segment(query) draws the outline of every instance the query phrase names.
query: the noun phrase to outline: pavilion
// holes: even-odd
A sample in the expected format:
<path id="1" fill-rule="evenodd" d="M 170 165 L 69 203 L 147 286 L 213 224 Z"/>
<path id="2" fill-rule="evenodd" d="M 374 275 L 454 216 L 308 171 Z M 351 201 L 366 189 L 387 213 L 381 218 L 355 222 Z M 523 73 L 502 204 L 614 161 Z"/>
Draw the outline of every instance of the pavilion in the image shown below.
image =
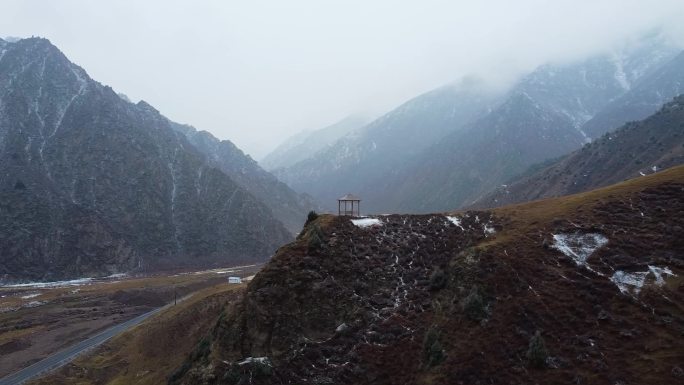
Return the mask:
<path id="1" fill-rule="evenodd" d="M 360 217 L 360 203 L 361 199 L 353 194 L 347 194 L 342 197 L 338 199 L 338 215 L 351 216 Z"/>

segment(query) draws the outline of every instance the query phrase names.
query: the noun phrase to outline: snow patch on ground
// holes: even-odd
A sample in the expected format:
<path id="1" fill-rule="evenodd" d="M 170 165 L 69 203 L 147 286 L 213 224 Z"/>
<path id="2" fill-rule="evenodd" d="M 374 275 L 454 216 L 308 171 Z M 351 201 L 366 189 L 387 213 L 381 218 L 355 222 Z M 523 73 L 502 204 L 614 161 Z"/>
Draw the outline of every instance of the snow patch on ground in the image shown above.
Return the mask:
<path id="1" fill-rule="evenodd" d="M 29 299 L 37 297 L 41 295 L 41 293 L 31 293 L 20 297 L 23 299 Z"/>
<path id="2" fill-rule="evenodd" d="M 662 267 L 664 268 L 649 265 L 648 267 L 650 272 L 655 276 L 655 282 L 658 286 L 662 286 L 665 282 L 663 278 L 663 275 L 675 276 L 675 274 L 667 267 Z"/>
<path id="3" fill-rule="evenodd" d="M 601 234 L 593 233 L 583 234 L 576 233 L 572 234 L 553 234 L 554 243 L 552 247 L 558 250 L 565 255 L 569 257 L 579 266 L 587 266 L 586 261 L 593 252 L 607 243 L 608 239 Z"/>
<path id="4" fill-rule="evenodd" d="M 73 286 L 79 286 L 88 284 L 92 282 L 94 278 L 82 278 L 78 279 L 65 281 L 41 282 L 35 282 L 19 284 L 6 285 L 3 287 L 20 288 L 51 288 Z"/>
<path id="5" fill-rule="evenodd" d="M 379 219 L 375 218 L 363 218 L 361 219 L 352 219 L 351 221 L 354 225 L 358 227 L 363 228 L 374 226 L 382 226 L 383 222 Z"/>
<path id="6" fill-rule="evenodd" d="M 617 271 L 611 276 L 610 281 L 616 285 L 622 294 L 629 294 L 638 295 L 642 288 L 646 282 L 649 275 L 653 275 L 654 284 L 658 286 L 664 285 L 665 281 L 662 275 L 667 275 L 674 276 L 674 273 L 667 267 L 658 267 L 649 265 L 648 270 L 641 272 L 633 272 L 631 273 L 619 270 Z"/>
<path id="7" fill-rule="evenodd" d="M 216 274 L 225 274 L 234 273 L 237 271 L 235 270 L 218 270 L 213 272 Z"/>
<path id="8" fill-rule="evenodd" d="M 496 233 L 496 230 L 491 226 L 489 222 L 483 226 L 483 229 L 485 236 L 486 237 L 490 235 L 492 235 Z"/>
<path id="9" fill-rule="evenodd" d="M 349 329 L 349 326 L 345 323 L 343 323 L 339 325 L 335 330 L 336 333 L 342 333 Z"/>
<path id="10" fill-rule="evenodd" d="M 448 220 L 452 223 L 458 227 L 463 231 L 465 231 L 465 228 L 462 226 L 460 218 L 455 216 L 446 216 L 447 220 Z"/>
<path id="11" fill-rule="evenodd" d="M 242 366 L 242 365 L 254 363 L 262 364 L 266 365 L 271 366 L 271 363 L 268 357 L 248 357 L 243 360 L 244 361 L 238 362 L 238 365 Z"/>
<path id="12" fill-rule="evenodd" d="M 32 308 L 36 307 L 41 306 L 47 303 L 46 301 L 32 301 L 22 306 L 24 308 Z"/>

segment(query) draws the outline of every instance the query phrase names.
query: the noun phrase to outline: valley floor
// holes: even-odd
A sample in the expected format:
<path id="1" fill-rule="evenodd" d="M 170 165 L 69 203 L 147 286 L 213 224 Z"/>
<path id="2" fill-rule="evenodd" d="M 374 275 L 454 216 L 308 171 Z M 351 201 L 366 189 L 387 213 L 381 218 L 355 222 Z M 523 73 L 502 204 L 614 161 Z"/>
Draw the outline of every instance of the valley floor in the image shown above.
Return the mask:
<path id="1" fill-rule="evenodd" d="M 113 277 L 96 280 L 85 279 L 58 283 L 5 286 L 0 289 L 0 378 L 30 365 L 54 353 L 79 342 L 104 330 L 174 301 L 174 295 L 179 298 L 206 288 L 226 283 L 229 276 L 249 277 L 259 270 L 260 264 L 242 267 L 141 277 Z"/>

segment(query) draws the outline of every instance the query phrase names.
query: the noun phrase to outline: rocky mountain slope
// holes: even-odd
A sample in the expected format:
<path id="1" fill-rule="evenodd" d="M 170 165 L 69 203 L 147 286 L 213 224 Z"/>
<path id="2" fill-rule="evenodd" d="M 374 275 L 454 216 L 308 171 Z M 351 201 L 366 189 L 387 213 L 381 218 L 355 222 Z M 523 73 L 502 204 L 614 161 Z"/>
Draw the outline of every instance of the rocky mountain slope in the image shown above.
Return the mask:
<path id="1" fill-rule="evenodd" d="M 605 110 L 617 111 L 627 99 L 644 100 L 644 92 L 668 94 L 673 86 L 663 79 L 679 80 L 678 49 L 657 38 L 651 38 L 639 44 L 574 63 L 542 66 L 519 81 L 503 95 L 496 93 L 485 98 L 477 94 L 432 92 L 413 100 L 369 125 L 353 138 L 343 138 L 326 151 L 277 173 L 280 178 L 296 190 L 308 192 L 324 204 L 334 204 L 334 198 L 350 190 L 364 199 L 364 207 L 371 212 L 430 212 L 468 205 L 492 189 L 536 163 L 560 156 L 579 148 L 585 143 L 617 126 L 605 126 L 611 122 L 596 118 Z M 420 115 L 406 113 L 407 106 L 420 106 Z M 452 115 L 452 110 L 459 111 L 465 103 L 467 115 Z M 439 124 L 434 124 L 428 117 L 437 117 Z M 480 88 L 472 87 L 468 89 L 481 92 Z"/>
<path id="2" fill-rule="evenodd" d="M 361 115 L 351 115 L 329 126 L 316 130 L 309 130 L 298 133 L 284 142 L 265 157 L 259 162 L 266 170 L 272 170 L 289 167 L 303 160 L 313 156 L 317 153 L 327 148 L 339 139 L 352 131 L 362 127 L 369 122 L 369 119 Z"/>
<path id="3" fill-rule="evenodd" d="M 669 49 L 653 45 L 649 50 L 636 50 L 623 53 L 624 57 L 613 54 L 601 55 L 579 63 L 561 66 L 543 66 L 524 78 L 510 91 L 501 105 L 472 124 L 468 129 L 450 134 L 415 158 L 407 168 L 403 168 L 389 183 L 385 193 L 389 198 L 382 200 L 395 210 L 406 212 L 428 212 L 469 205 L 475 200 L 536 163 L 563 155 L 579 148 L 591 139 L 583 127 L 589 119 L 604 110 L 611 102 L 625 93 L 629 86 L 648 74 L 662 72 L 662 61 L 668 62 L 673 54 Z"/>
<path id="4" fill-rule="evenodd" d="M 171 126 L 176 130 L 184 134 L 189 142 L 206 157 L 207 163 L 223 172 L 239 185 L 266 205 L 272 212 L 275 218 L 282 222 L 291 233 L 295 234 L 301 230 L 301 225 L 309 212 L 317 207 L 311 197 L 305 194 L 298 194 L 270 173 L 261 168 L 251 157 L 245 154 L 229 140 L 219 140 L 206 131 L 199 131 L 192 127 L 171 122 Z"/>
<path id="5" fill-rule="evenodd" d="M 353 220 L 346 217 L 323 216 L 308 224 L 301 238 L 280 250 L 249 285 L 242 300 L 226 308 L 223 316 L 170 379 L 171 384 L 378 384 L 601 383 L 647 384 L 680 382 L 684 377 L 684 344 L 680 338 L 684 327 L 684 295 L 682 288 L 684 244 L 684 167 L 677 167 L 649 176 L 587 193 L 494 210 L 425 215 L 393 215 Z"/>
<path id="6" fill-rule="evenodd" d="M 263 260 L 291 237 L 268 207 L 210 163 L 185 137 L 174 130 L 170 121 L 145 102 L 134 104 L 125 101 L 110 88 L 96 82 L 45 39 L 31 38 L 11 43 L 0 40 L 0 280 L 41 280 L 109 274 L 137 269 L 146 270 L 185 265 L 211 265 Z"/>
<path id="7" fill-rule="evenodd" d="M 513 183 L 502 186 L 473 205 L 473 207 L 492 207 L 550 197 L 566 195 L 589 190 L 648 174 L 684 163 L 684 96 L 680 96 L 665 105 L 657 113 L 642 121 L 629 123 L 614 132 L 609 133 L 578 150 L 546 166 L 538 166 L 528 175 L 515 179 Z"/>

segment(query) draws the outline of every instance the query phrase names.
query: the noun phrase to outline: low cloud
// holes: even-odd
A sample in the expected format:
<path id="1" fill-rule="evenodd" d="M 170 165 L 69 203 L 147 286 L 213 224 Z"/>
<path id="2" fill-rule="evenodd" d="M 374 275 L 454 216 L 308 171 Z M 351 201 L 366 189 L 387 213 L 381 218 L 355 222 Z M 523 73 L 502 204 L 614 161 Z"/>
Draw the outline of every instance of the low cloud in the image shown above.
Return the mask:
<path id="1" fill-rule="evenodd" d="M 4 36 L 42 36 L 49 39 L 98 80 L 136 100 L 144 99 L 174 120 L 187 123 L 233 141 L 258 159 L 286 137 L 303 129 L 322 127 L 351 113 L 363 111 L 382 112 L 415 95 L 467 75 L 475 75 L 503 85 L 542 63 L 571 61 L 625 44 L 649 33 L 660 32 L 679 44 L 684 43 L 684 2 L 619 0 L 573 1 L 507 0 L 471 2 L 451 1 L 322 1 L 318 0 L 266 1 L 120 1 L 103 3 L 84 0 L 43 1 L 31 0 L 5 0 L 0 19 Z"/>

